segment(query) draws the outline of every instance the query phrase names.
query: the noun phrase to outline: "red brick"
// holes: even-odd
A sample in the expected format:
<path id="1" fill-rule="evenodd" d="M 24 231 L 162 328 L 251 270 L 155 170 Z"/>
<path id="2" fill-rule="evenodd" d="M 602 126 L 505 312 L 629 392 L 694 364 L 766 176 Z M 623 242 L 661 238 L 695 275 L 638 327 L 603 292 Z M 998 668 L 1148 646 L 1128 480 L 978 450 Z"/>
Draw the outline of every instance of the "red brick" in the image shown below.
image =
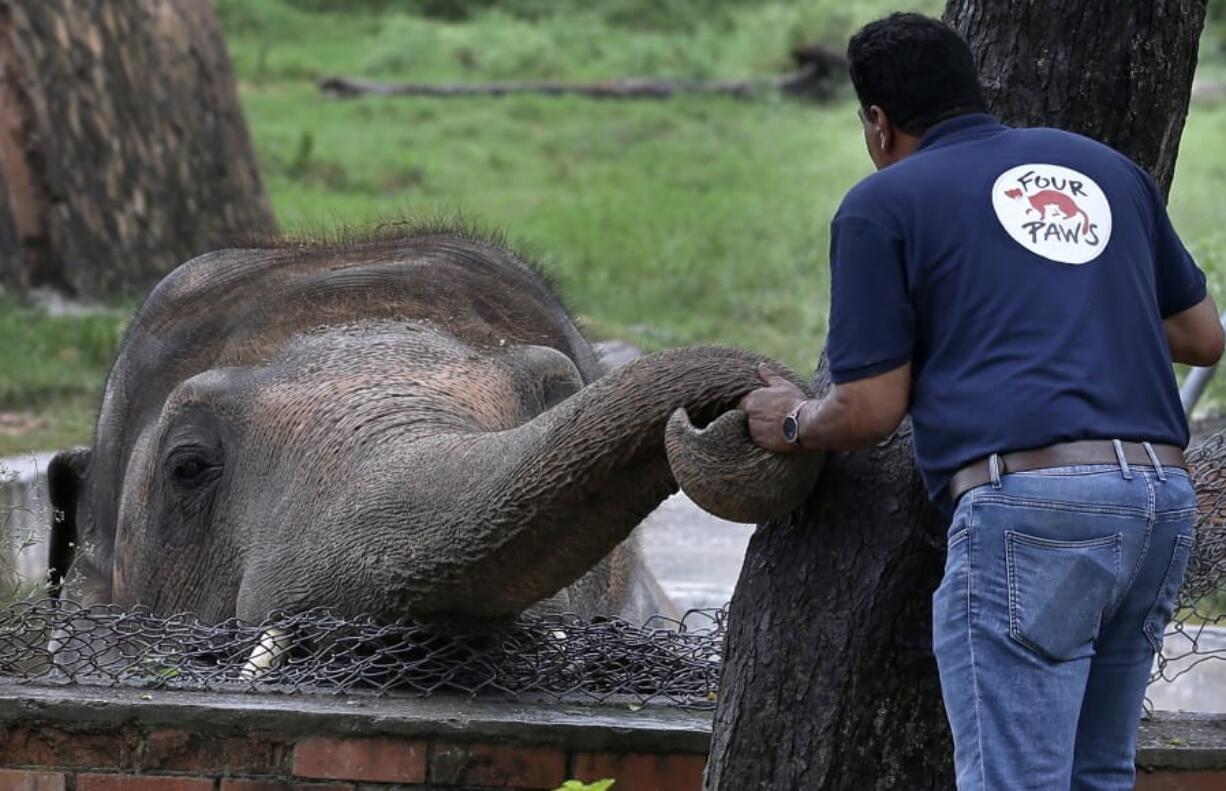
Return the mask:
<path id="1" fill-rule="evenodd" d="M 89 733 L 73 733 L 49 727 L 18 725 L 0 729 L 0 766 L 22 766 L 124 769 L 132 768 L 137 741 L 135 734 L 126 730 L 118 730 Z"/>
<path id="2" fill-rule="evenodd" d="M 282 744 L 255 736 L 243 738 L 212 737 L 180 730 L 162 730 L 149 734 L 141 764 L 145 770 L 178 771 L 205 773 L 237 772 L 243 774 L 281 774 L 286 750 Z"/>
<path id="3" fill-rule="evenodd" d="M 555 789 L 566 780 L 566 756 L 561 751 L 548 748 L 529 748 L 484 744 L 436 744 L 431 758 L 431 782 L 454 785 L 503 786 L 521 789 Z"/>
<path id="4" fill-rule="evenodd" d="M 1135 791 L 1221 791 L 1226 788 L 1226 771 L 1174 772 L 1168 771 L 1150 772 L 1138 771 L 1136 779 Z"/>
<path id="5" fill-rule="evenodd" d="M 575 755 L 573 774 L 578 779 L 588 783 L 610 778 L 617 781 L 615 788 L 623 787 L 637 791 L 701 791 L 705 757 L 691 754 L 663 755 L 637 753 L 620 755 L 604 753 L 580 753 Z"/>
<path id="6" fill-rule="evenodd" d="M 65 791 L 65 776 L 61 773 L 52 773 L 11 770 L 0 770 L 0 791 Z"/>
<path id="7" fill-rule="evenodd" d="M 214 784 L 213 779 L 176 777 L 142 776 L 111 774 L 79 774 L 76 779 L 76 791 L 212 791 Z"/>
<path id="8" fill-rule="evenodd" d="M 223 779 L 221 782 L 220 791 L 352 791 L 354 785 L 347 783 L 305 783 L 283 782 L 272 780 Z"/>
<path id="9" fill-rule="evenodd" d="M 313 737 L 297 743 L 293 755 L 293 774 L 300 777 L 381 782 L 424 783 L 426 778 L 426 744 L 419 741 L 385 738 L 345 738 Z"/>

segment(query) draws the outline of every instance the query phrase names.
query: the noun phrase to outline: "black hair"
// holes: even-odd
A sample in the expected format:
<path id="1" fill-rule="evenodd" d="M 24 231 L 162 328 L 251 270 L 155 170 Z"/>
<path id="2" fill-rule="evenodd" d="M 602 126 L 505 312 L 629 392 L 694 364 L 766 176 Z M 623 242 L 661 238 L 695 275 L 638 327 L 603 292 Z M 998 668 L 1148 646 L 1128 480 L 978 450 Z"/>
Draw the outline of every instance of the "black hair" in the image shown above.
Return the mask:
<path id="1" fill-rule="evenodd" d="M 874 105 L 880 106 L 895 125 L 908 134 L 919 136 L 940 121 L 961 114 L 987 111 L 970 47 L 959 33 L 939 20 L 915 13 L 895 13 L 863 27 L 851 37 L 847 52 L 851 80 L 861 105 L 866 110 Z"/>

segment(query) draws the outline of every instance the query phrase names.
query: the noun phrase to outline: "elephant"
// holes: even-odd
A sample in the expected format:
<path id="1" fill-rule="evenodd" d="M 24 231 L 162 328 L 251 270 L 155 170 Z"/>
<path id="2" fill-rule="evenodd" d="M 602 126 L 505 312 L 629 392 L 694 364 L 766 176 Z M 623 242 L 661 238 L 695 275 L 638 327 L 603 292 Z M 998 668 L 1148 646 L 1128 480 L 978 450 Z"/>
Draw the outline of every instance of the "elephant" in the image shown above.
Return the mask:
<path id="1" fill-rule="evenodd" d="M 61 452 L 47 468 L 54 515 L 49 551 L 53 590 L 63 584 L 84 602 L 147 606 L 157 613 L 188 612 L 213 622 L 322 607 L 338 612 L 473 626 L 504 622 L 524 612 L 566 612 L 640 620 L 667 606 L 631 534 L 639 522 L 680 486 L 702 506 L 724 518 L 753 522 L 790 512 L 812 488 L 820 460 L 760 450 L 749 439 L 738 400 L 760 383 L 762 356 L 732 348 L 694 347 L 657 352 L 608 371 L 539 268 L 495 238 L 452 225 L 423 225 L 383 234 L 321 241 L 269 240 L 203 254 L 180 265 L 153 288 L 128 325 L 105 386 L 92 446 Z"/>

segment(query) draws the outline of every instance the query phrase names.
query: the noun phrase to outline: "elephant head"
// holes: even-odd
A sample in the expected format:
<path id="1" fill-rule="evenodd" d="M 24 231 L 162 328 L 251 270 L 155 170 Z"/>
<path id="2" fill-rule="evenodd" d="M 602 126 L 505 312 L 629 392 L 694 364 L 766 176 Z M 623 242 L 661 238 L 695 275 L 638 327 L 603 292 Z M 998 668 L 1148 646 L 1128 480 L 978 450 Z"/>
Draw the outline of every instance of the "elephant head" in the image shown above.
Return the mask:
<path id="1" fill-rule="evenodd" d="M 627 535 L 680 484 L 713 513 L 751 522 L 789 511 L 809 492 L 820 464 L 816 459 L 768 454 L 749 443 L 737 400 L 757 385 L 759 356 L 735 349 L 687 348 L 652 354 L 607 374 L 559 300 L 534 269 L 498 244 L 451 231 L 425 230 L 398 238 L 329 245 L 279 244 L 209 253 L 181 266 L 154 289 L 130 324 L 106 386 L 93 448 L 59 454 L 48 471 L 56 514 L 51 551 L 53 578 L 63 573 L 77 545 L 75 575 L 90 599 L 195 613 L 207 619 L 260 619 L 270 611 L 326 606 L 341 612 L 485 622 L 508 618 L 544 601 L 585 614 L 642 614 L 647 573 Z"/>

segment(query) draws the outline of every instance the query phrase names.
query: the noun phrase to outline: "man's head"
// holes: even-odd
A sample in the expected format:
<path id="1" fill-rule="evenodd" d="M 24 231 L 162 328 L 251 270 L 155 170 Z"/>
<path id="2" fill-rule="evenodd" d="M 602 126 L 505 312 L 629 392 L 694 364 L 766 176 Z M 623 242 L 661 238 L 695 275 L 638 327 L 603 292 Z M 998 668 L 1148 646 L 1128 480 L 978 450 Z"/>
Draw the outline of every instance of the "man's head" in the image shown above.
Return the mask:
<path id="1" fill-rule="evenodd" d="M 860 116 L 870 157 L 879 169 L 899 160 L 913 152 L 923 134 L 940 121 L 969 112 L 986 112 L 986 105 L 979 85 L 977 71 L 968 45 L 956 31 L 938 20 L 914 13 L 896 13 L 867 25 L 851 37 L 848 48 L 851 79 L 861 105 Z"/>

